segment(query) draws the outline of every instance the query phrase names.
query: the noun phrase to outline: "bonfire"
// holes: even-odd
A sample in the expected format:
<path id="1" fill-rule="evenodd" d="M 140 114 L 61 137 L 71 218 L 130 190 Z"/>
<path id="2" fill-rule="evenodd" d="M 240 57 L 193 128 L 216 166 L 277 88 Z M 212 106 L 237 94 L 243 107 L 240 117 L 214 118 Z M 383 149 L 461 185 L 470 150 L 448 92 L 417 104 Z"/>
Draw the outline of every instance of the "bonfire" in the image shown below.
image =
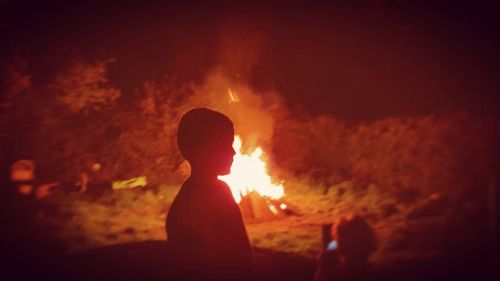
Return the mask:
<path id="1" fill-rule="evenodd" d="M 279 214 L 281 210 L 285 210 L 288 206 L 279 200 L 285 195 L 283 183 L 274 183 L 270 175 L 268 174 L 266 162 L 262 158 L 263 152 L 262 148 L 257 147 L 249 154 L 242 153 L 242 142 L 240 136 L 236 135 L 233 143 L 233 147 L 236 152 L 231 169 L 230 174 L 223 176 L 219 176 L 220 179 L 226 182 L 229 186 L 235 201 L 239 203 L 245 218 L 271 218 Z"/>

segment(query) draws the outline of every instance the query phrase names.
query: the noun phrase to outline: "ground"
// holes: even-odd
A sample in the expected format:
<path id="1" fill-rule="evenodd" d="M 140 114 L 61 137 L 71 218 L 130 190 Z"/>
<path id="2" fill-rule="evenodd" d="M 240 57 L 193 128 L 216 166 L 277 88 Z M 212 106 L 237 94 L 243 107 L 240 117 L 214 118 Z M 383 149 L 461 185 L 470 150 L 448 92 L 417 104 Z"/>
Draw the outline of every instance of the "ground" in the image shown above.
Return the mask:
<path id="1" fill-rule="evenodd" d="M 371 260 L 375 267 L 381 269 L 418 260 L 435 259 L 452 253 L 464 256 L 474 247 L 482 245 L 476 241 L 487 241 L 481 233 L 483 221 L 476 219 L 481 217 L 481 206 L 472 200 L 459 203 L 448 200 L 445 195 L 417 196 L 410 200 L 402 201 L 389 194 L 383 192 L 382 188 L 372 183 L 363 183 L 347 181 L 333 185 L 327 189 L 316 186 L 303 178 L 286 182 L 286 194 L 283 200 L 293 208 L 295 214 L 268 221 L 247 222 L 246 226 L 253 246 L 260 251 L 277 253 L 313 261 L 321 251 L 321 225 L 328 223 L 333 223 L 341 217 L 350 214 L 360 214 L 366 217 L 375 230 L 378 242 L 378 249 L 372 256 Z M 53 208 L 47 210 L 39 220 L 54 226 L 53 235 L 64 243 L 69 253 L 78 253 L 106 246 L 137 242 L 166 240 L 164 227 L 165 219 L 169 206 L 178 190 L 178 185 L 164 185 L 157 188 L 139 188 L 131 190 L 110 191 L 97 198 L 87 194 L 55 192 L 47 202 Z"/>

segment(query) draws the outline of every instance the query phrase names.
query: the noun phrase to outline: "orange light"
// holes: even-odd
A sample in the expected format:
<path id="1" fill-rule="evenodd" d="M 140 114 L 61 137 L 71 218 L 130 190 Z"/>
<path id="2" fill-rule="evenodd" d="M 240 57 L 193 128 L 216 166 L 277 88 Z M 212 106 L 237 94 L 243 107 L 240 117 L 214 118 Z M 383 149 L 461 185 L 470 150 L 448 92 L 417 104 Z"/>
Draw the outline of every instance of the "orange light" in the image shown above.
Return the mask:
<path id="1" fill-rule="evenodd" d="M 223 176 L 219 176 L 219 178 L 228 184 L 235 200 L 238 204 L 241 200 L 241 197 L 253 191 L 257 191 L 260 195 L 274 199 L 281 198 L 284 194 L 284 188 L 282 184 L 273 184 L 271 178 L 268 174 L 266 164 L 261 158 L 263 151 L 259 146 L 251 153 L 247 155 L 241 152 L 242 143 L 240 136 L 235 136 L 233 147 L 237 154 L 234 156 L 230 174 Z"/>

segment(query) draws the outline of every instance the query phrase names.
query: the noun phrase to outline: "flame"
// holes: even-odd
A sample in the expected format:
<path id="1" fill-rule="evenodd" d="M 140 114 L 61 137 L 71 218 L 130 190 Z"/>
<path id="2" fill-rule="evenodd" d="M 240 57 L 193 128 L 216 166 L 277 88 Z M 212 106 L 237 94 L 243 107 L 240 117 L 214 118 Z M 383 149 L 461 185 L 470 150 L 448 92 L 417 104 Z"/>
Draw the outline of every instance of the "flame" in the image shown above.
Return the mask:
<path id="1" fill-rule="evenodd" d="M 230 103 L 235 103 L 240 101 L 239 97 L 238 96 L 235 91 L 232 91 L 231 88 L 228 88 L 228 95 L 230 99 Z"/>
<path id="2" fill-rule="evenodd" d="M 261 158 L 263 152 L 261 148 L 257 147 L 253 152 L 248 155 L 242 154 L 241 150 L 242 144 L 241 138 L 236 135 L 233 143 L 233 147 L 236 152 L 236 154 L 233 159 L 230 174 L 223 176 L 219 176 L 218 178 L 226 182 L 229 186 L 236 202 L 239 203 L 242 197 L 251 192 L 256 191 L 261 195 L 273 199 L 281 198 L 284 194 L 284 188 L 282 184 L 273 184 L 270 177 L 267 172 L 266 163 Z"/>

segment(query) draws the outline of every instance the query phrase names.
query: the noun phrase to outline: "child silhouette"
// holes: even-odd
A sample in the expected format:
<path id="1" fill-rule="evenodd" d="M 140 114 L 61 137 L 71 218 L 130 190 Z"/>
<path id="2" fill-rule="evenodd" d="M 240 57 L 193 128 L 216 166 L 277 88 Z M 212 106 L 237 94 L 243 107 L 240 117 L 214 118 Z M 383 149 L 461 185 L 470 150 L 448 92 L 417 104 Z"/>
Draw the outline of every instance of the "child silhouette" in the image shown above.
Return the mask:
<path id="1" fill-rule="evenodd" d="M 176 254 L 180 265 L 188 271 L 193 271 L 219 279 L 226 277 L 233 280 L 237 280 L 235 274 L 248 278 L 252 265 L 252 251 L 239 208 L 234 200 L 227 184 L 216 177 L 229 174 L 235 152 L 232 146 L 234 135 L 233 123 L 226 116 L 218 112 L 203 108 L 197 108 L 188 112 L 182 117 L 178 129 L 177 141 L 182 156 L 190 163 L 191 169 L 190 177 L 185 181 L 171 206 L 167 217 L 166 226 L 169 244 Z"/>
<path id="2" fill-rule="evenodd" d="M 369 259 L 370 255 L 376 250 L 377 243 L 375 233 L 373 229 L 364 218 L 358 215 L 350 216 L 340 218 L 340 220 L 335 226 L 332 233 L 338 244 L 338 249 L 328 249 L 325 247 L 323 252 L 320 257 L 318 266 L 314 281 L 323 281 L 340 280 L 344 281 L 353 280 L 387 280 L 387 278 L 382 278 L 372 271 Z M 331 225 L 326 225 L 330 231 Z"/>

